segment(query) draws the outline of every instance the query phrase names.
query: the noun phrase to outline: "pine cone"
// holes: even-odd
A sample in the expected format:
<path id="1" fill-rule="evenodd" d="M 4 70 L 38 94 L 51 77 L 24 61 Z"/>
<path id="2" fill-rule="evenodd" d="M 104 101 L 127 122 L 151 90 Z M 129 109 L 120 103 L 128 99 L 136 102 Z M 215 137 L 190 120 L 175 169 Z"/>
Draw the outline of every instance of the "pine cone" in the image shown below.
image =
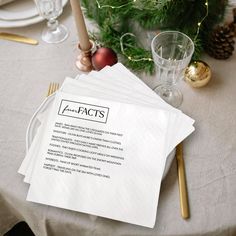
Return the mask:
<path id="1" fill-rule="evenodd" d="M 234 32 L 235 28 L 233 23 L 229 23 L 231 24 L 219 25 L 218 25 L 210 34 L 208 41 L 206 45 L 206 52 L 211 56 L 217 59 L 226 59 L 230 57 L 233 53 L 234 49 Z"/>

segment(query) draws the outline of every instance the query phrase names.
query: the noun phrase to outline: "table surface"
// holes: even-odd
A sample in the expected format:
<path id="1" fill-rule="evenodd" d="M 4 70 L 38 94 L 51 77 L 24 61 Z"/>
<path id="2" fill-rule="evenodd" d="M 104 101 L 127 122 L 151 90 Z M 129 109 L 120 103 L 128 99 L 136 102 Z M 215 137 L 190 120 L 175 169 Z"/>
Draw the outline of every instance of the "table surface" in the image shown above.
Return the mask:
<path id="1" fill-rule="evenodd" d="M 209 64 L 213 72 L 212 79 L 208 86 L 200 89 L 194 89 L 182 81 L 179 85 L 184 95 L 184 101 L 180 109 L 196 120 L 195 125 L 196 130 L 184 143 L 184 154 L 191 215 L 190 220 L 183 220 L 180 215 L 180 210 L 176 164 L 174 160 L 167 176 L 162 183 L 155 228 L 150 229 L 98 217 L 97 219 L 81 213 L 38 204 L 26 201 L 28 185 L 23 182 L 23 178 L 17 171 L 25 155 L 25 133 L 30 118 L 45 96 L 50 82 L 57 82 L 61 84 L 66 76 L 74 77 L 79 73 L 75 66 L 75 62 L 77 55 L 77 44 L 78 40 L 70 7 L 66 6 L 60 20 L 70 31 L 70 36 L 65 42 L 55 45 L 46 44 L 40 39 L 43 26 L 45 22 L 23 28 L 7 29 L 1 29 L 1 31 L 13 32 L 36 38 L 40 42 L 38 46 L 33 46 L 0 40 L 0 138 L 1 157 L 0 166 L 0 234 L 4 233 L 17 222 L 25 220 L 37 236 L 55 235 L 59 236 L 74 235 L 172 235 L 236 235 L 236 115 L 236 54 L 227 60 L 221 61 L 204 56 L 204 60 Z M 158 82 L 155 76 L 140 75 L 149 87 L 153 88 Z M 87 21 L 90 31 L 95 25 Z"/>

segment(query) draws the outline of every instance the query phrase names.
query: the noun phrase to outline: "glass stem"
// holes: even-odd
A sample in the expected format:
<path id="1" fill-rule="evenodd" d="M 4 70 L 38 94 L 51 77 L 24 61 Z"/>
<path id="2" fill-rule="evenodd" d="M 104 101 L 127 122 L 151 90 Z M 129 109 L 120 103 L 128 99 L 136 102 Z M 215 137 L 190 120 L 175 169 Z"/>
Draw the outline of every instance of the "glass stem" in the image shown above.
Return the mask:
<path id="1" fill-rule="evenodd" d="M 166 97 L 170 97 L 172 93 L 173 84 L 171 83 L 166 83 L 164 84 L 163 85 L 163 89 L 162 87 L 163 93 L 163 95 Z"/>
<path id="2" fill-rule="evenodd" d="M 51 31 L 55 31 L 57 29 L 58 25 L 58 21 L 54 18 L 50 19 L 49 19 L 47 23 L 47 25 Z"/>

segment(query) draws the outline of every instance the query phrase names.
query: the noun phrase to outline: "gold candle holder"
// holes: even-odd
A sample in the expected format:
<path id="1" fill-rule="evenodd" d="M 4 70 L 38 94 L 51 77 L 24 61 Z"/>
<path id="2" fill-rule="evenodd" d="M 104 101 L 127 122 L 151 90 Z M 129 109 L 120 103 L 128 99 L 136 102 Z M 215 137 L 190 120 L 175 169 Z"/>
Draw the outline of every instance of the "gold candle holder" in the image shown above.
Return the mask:
<path id="1" fill-rule="evenodd" d="M 95 46 L 95 45 L 93 41 L 90 41 L 91 46 L 89 50 L 83 50 L 80 46 L 80 44 L 78 44 L 78 49 L 79 47 L 80 52 L 78 56 L 76 61 L 76 65 L 78 69 L 84 72 L 90 72 L 93 68 L 91 58 L 93 50 L 94 52 Z"/>

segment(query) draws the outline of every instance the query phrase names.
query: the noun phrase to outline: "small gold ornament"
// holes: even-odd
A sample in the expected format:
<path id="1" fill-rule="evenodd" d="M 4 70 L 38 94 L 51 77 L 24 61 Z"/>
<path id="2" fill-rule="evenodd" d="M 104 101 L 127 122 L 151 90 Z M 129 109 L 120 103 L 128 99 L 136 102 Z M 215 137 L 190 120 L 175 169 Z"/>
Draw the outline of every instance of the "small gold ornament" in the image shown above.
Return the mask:
<path id="1" fill-rule="evenodd" d="M 192 61 L 185 71 L 184 78 L 185 76 L 185 81 L 193 87 L 196 88 L 202 87 L 206 85 L 209 81 L 211 78 L 212 73 L 210 68 L 208 64 L 202 61 Z"/>

